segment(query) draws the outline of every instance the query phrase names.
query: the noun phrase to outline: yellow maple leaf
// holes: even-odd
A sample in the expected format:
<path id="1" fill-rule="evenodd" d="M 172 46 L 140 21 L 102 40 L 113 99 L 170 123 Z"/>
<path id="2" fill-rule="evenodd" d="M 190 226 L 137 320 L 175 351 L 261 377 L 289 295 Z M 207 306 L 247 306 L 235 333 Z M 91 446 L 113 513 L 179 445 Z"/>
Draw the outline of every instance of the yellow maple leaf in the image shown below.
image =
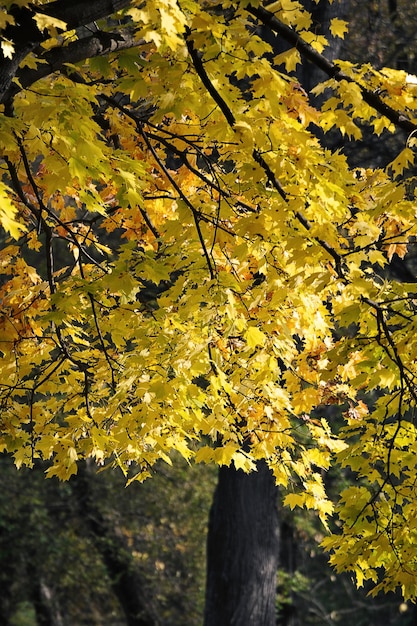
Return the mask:
<path id="1" fill-rule="evenodd" d="M 290 493 L 285 496 L 284 500 L 284 504 L 285 506 L 289 506 L 292 511 L 296 506 L 299 507 L 304 507 L 306 499 L 305 494 L 301 493 Z"/>
<path id="2" fill-rule="evenodd" d="M 348 32 L 348 23 L 345 21 L 338 18 L 333 18 L 330 22 L 330 26 L 329 26 L 331 34 L 335 37 L 344 38 L 346 32 Z"/>
<path id="3" fill-rule="evenodd" d="M 284 52 L 275 56 L 274 61 L 276 65 L 285 64 L 285 68 L 288 73 L 295 70 L 297 65 L 301 63 L 301 57 L 299 52 L 296 48 L 292 48 Z"/>
<path id="4" fill-rule="evenodd" d="M 266 335 L 256 327 L 249 327 L 245 333 L 244 337 L 249 347 L 253 348 L 259 345 L 262 346 L 266 343 Z"/>
<path id="5" fill-rule="evenodd" d="M 414 160 L 414 154 L 410 147 L 405 147 L 398 155 L 387 167 L 391 170 L 394 177 L 401 175 L 406 168 L 413 164 Z"/>
<path id="6" fill-rule="evenodd" d="M 3 228 L 8 232 L 9 232 L 14 239 L 18 239 L 22 233 L 28 229 L 16 219 L 17 213 L 16 209 L 4 191 L 0 188 L 0 198 L 1 202 L 0 211 L 0 223 Z"/>
<path id="7" fill-rule="evenodd" d="M 54 29 L 66 30 L 67 26 L 66 22 L 52 16 L 40 13 L 36 13 L 33 18 L 35 21 L 39 30 L 42 32 L 46 30 L 49 32 L 56 30 Z"/>
<path id="8" fill-rule="evenodd" d="M 16 23 L 14 17 L 3 10 L 1 10 L 0 13 L 0 28 L 2 31 L 5 27 L 6 29 L 7 24 L 12 24 Z"/>
<path id="9" fill-rule="evenodd" d="M 14 51 L 14 44 L 9 41 L 5 39 L 4 38 L 1 42 L 1 46 L 4 57 L 8 58 L 12 58 Z"/>
<path id="10" fill-rule="evenodd" d="M 252 459 L 251 459 L 246 455 L 241 452 L 237 451 L 233 456 L 233 461 L 236 469 L 242 469 L 246 473 L 256 470 L 256 466 Z"/>

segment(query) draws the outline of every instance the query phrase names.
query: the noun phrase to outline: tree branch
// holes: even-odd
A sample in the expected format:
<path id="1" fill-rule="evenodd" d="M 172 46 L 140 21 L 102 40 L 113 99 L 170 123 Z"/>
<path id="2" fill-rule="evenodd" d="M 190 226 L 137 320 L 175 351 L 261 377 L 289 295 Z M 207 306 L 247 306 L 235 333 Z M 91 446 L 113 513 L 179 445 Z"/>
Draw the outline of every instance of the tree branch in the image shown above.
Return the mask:
<path id="1" fill-rule="evenodd" d="M 1 36 L 12 43 L 15 48 L 12 58 L 5 57 L 0 47 L 0 103 L 4 102 L 4 95 L 8 90 L 21 62 L 38 44 L 50 38 L 50 34 L 46 29 L 41 33 L 34 18 L 39 13 L 59 19 L 66 23 L 66 30 L 71 30 L 111 15 L 121 9 L 130 5 L 132 0 L 88 0 L 74 0 L 70 2 L 66 0 L 54 0 L 56 1 L 34 8 L 13 6 L 10 12 L 14 18 L 14 24 L 10 24 L 1 32 Z"/>
<path id="2" fill-rule="evenodd" d="M 14 97 L 18 93 L 24 89 L 29 87 L 38 80 L 47 76 L 54 72 L 61 70 L 66 63 L 76 63 L 86 59 L 104 55 L 121 50 L 138 46 L 143 44 L 143 40 L 136 40 L 131 32 L 124 31 L 119 33 L 98 31 L 91 36 L 71 42 L 67 45 L 50 49 L 40 56 L 38 59 L 44 61 L 35 68 L 24 67 L 19 69 L 16 73 L 17 83 L 13 82 L 5 93 L 2 99 L 3 102 L 10 102 Z"/>
<path id="3" fill-rule="evenodd" d="M 271 30 L 284 38 L 287 42 L 296 47 L 298 51 L 328 76 L 339 82 L 343 80 L 355 84 L 359 87 L 364 101 L 375 110 L 388 119 L 399 128 L 409 133 L 417 130 L 417 125 L 412 122 L 402 113 L 394 109 L 385 103 L 378 94 L 364 87 L 358 83 L 351 77 L 343 72 L 338 65 L 331 62 L 318 52 L 310 45 L 302 39 L 298 33 L 278 20 L 273 14 L 262 7 L 257 7 L 249 5 L 247 10 Z"/>
<path id="4" fill-rule="evenodd" d="M 41 13 L 64 21 L 67 25 L 67 30 L 71 30 L 106 17 L 130 5 L 133 0 L 89 0 L 87 3 L 86 0 L 71 0 L 71 3 L 66 0 L 56 0 L 45 5 L 38 6 L 31 12 Z"/>
<path id="5" fill-rule="evenodd" d="M 187 28 L 185 32 L 186 44 L 195 69 L 202 82 L 215 102 L 219 107 L 230 126 L 234 128 L 236 121 L 234 114 L 223 99 L 211 81 L 207 73 L 199 53 L 195 48 L 191 38 L 190 40 L 191 31 Z M 264 171 L 268 180 L 278 193 L 284 202 L 288 204 L 288 198 L 286 193 L 281 184 L 263 157 L 258 150 L 254 149 L 252 154 L 254 159 Z M 340 254 L 331 246 L 325 241 L 318 237 L 314 237 L 315 241 L 334 259 L 336 272 L 341 279 L 343 276 Z M 298 210 L 294 214 L 296 218 L 308 232 L 311 230 L 311 224 Z"/>
<path id="6" fill-rule="evenodd" d="M 198 212 L 172 176 L 165 165 L 158 156 L 143 127 L 143 125 L 138 125 L 138 129 L 145 143 L 152 154 L 156 162 L 172 186 L 176 191 L 181 199 L 190 210 L 193 216 L 194 221 L 199 239 L 201 244 L 204 256 L 206 260 L 211 279 L 213 280 L 216 275 L 215 268 L 210 258 L 200 225 L 200 216 Z"/>

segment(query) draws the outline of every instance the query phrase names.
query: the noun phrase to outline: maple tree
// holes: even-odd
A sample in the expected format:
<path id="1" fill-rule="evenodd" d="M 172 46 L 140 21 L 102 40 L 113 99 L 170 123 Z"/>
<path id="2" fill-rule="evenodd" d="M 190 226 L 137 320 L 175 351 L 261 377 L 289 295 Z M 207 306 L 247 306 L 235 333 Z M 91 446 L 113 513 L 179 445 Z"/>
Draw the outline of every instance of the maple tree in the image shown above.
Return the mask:
<path id="1" fill-rule="evenodd" d="M 261 460 L 268 464 L 289 505 L 315 509 L 326 527 L 328 515 L 337 514 L 341 530 L 323 540 L 337 570 L 353 570 L 359 584 L 370 578 L 375 592 L 400 587 L 405 598 L 416 597 L 415 408 L 416 388 L 415 284 L 388 280 L 385 268 L 393 258 L 404 258 L 416 235 L 413 179 L 405 175 L 414 161 L 416 89 L 403 71 L 327 60 L 323 53 L 328 42 L 311 27 L 311 15 L 295 0 L 282 0 L 264 5 L 258 2 L 137 1 L 33 2 L 4 2 L 0 62 L 1 144 L 0 218 L 5 234 L 1 251 L 1 449 L 13 455 L 17 466 L 33 464 L 36 459 L 51 460 L 47 475 L 68 480 L 83 457 L 121 468 L 129 481 L 147 479 L 158 460 L 170 463 L 173 450 L 188 460 L 252 471 Z M 318 136 L 333 129 L 360 142 L 362 126 L 370 126 L 375 134 L 405 130 L 404 148 L 385 168 L 351 168 L 342 151 L 328 150 Z M 321 110 L 315 108 L 293 74 L 298 64 L 309 61 L 329 76 L 313 93 L 325 95 Z M 333 463 L 349 469 L 358 481 L 343 492 L 335 509 L 325 490 L 323 474 Z M 286 40 L 291 47 L 277 56 L 258 33 L 260 25 Z M 320 416 L 320 406 L 339 403 L 343 408 L 343 427 Z M 333 37 L 343 37 L 348 25 L 335 17 L 329 26 Z"/>

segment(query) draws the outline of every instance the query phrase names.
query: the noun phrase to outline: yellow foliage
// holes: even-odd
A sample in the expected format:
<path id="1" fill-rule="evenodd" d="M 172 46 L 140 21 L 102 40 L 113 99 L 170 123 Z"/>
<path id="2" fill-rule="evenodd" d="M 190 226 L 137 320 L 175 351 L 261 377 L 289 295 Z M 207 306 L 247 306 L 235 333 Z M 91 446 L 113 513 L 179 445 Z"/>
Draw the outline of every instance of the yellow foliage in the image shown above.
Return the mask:
<path id="1" fill-rule="evenodd" d="M 178 452 L 189 462 L 209 462 L 253 472 L 259 459 L 265 459 L 285 493 L 285 504 L 315 509 L 325 527 L 334 510 L 321 475 L 336 464 L 357 475 L 357 483 L 343 492 L 337 507 L 341 534 L 324 539 L 336 569 L 354 571 L 359 585 L 369 579 L 385 591 L 400 585 L 405 597 L 417 597 L 417 513 L 414 496 L 417 449 L 413 416 L 416 406 L 417 349 L 415 281 L 391 281 L 387 264 L 396 257 L 404 258 L 417 238 L 413 185 L 403 179 L 414 162 L 413 136 L 386 169 L 352 169 L 343 153 L 324 148 L 313 129 L 337 129 L 342 136 L 361 140 L 361 127 L 368 125 L 377 134 L 395 127 L 371 107 L 367 93 L 378 94 L 404 118 L 416 105 L 402 72 L 338 63 L 343 80 L 336 74 L 313 92 L 326 94 L 321 109 L 315 108 L 293 74 L 307 44 L 313 58 L 328 42 L 311 29 L 311 15 L 295 0 L 281 0 L 265 7 L 303 43 L 273 58 L 270 47 L 255 34 L 252 3 L 240 2 L 232 19 L 205 2 L 145 1 L 124 11 L 134 47 L 72 65 L 38 80 L 34 90 L 19 86 L 20 69 L 13 84 L 13 116 L 5 105 L 0 112 L 1 181 L 0 220 L 3 230 L 0 332 L 0 449 L 12 454 L 18 467 L 41 458 L 49 462 L 48 475 L 68 480 L 83 457 L 121 468 L 129 481 L 146 479 L 159 459 L 170 464 L 172 452 Z M 49 40 L 21 63 L 36 73 L 62 41 L 52 33 L 66 24 L 37 12 L 35 21 Z M 329 25 L 332 35 L 343 38 L 347 24 L 336 18 Z M 4 58 L 13 56 L 12 42 L 1 40 Z M 337 417 L 323 419 L 325 406 L 339 407 Z M 12 18 L 2 13 L 0 28 L 4 30 Z M 366 390 L 374 394 L 370 410 L 366 404 Z M 112 20 L 110 33 L 117 32 L 119 20 Z"/>

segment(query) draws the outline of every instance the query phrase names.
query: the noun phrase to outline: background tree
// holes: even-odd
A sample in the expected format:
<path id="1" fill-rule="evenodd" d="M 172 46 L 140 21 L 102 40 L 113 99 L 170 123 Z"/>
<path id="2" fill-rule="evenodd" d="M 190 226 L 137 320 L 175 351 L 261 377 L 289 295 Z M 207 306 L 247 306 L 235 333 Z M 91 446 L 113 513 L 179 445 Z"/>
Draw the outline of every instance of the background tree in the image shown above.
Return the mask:
<path id="1" fill-rule="evenodd" d="M 79 478 L 63 484 L 56 480 L 44 481 L 44 466 L 17 472 L 8 458 L 2 457 L 1 462 L 0 484 L 2 494 L 0 503 L 1 535 L 0 547 L 1 581 L 0 593 L 1 621 L 5 626 L 74 625 L 98 626 L 104 622 L 110 626 L 130 623 L 126 616 L 134 602 L 141 607 L 141 621 L 154 624 L 198 626 L 201 622 L 204 600 L 204 539 L 210 501 L 216 476 L 211 467 L 190 468 L 179 461 L 168 471 L 163 469 L 154 476 L 155 480 L 142 485 L 135 483 L 126 491 L 122 475 L 116 473 L 92 474 L 81 467 Z M 120 578 L 124 581 L 132 596 L 127 603 L 118 588 Z M 119 565 L 119 571 L 114 571 L 114 564 Z"/>

